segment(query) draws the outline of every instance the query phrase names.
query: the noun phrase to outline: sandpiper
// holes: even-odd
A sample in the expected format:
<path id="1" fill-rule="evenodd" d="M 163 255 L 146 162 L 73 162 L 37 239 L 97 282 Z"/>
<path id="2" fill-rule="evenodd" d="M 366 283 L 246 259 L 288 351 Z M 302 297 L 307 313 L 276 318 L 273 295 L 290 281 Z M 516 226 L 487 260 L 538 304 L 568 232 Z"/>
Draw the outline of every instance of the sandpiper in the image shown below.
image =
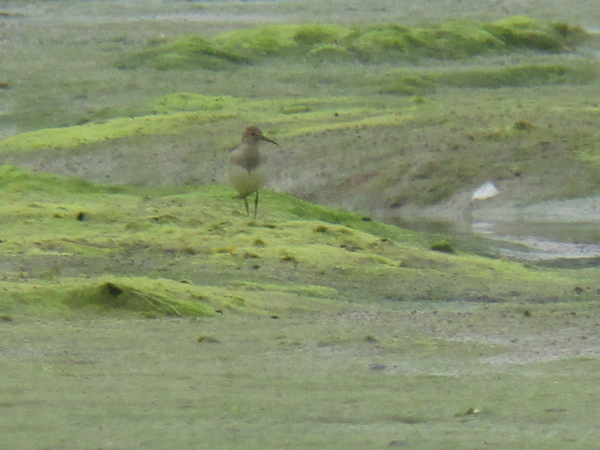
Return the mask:
<path id="1" fill-rule="evenodd" d="M 228 169 L 228 179 L 244 201 L 247 214 L 249 216 L 250 210 L 247 197 L 255 192 L 255 198 L 254 219 L 256 219 L 259 199 L 258 190 L 263 187 L 266 181 L 266 171 L 264 166 L 265 158 L 259 151 L 259 142 L 262 140 L 278 145 L 275 141 L 264 136 L 259 128 L 252 126 L 248 126 L 244 132 L 240 146 L 232 152 L 229 162 Z"/>

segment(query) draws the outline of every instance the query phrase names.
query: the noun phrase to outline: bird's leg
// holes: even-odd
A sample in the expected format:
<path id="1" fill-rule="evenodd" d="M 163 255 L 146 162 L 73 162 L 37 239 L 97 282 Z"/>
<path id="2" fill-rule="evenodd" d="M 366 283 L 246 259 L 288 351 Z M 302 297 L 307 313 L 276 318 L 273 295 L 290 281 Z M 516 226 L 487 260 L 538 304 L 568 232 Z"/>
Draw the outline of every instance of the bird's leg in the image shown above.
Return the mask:
<path id="1" fill-rule="evenodd" d="M 255 199 L 254 220 L 256 220 L 257 216 L 257 209 L 259 200 L 259 196 L 258 189 L 256 192 Z"/>
<path id="2" fill-rule="evenodd" d="M 244 203 L 245 201 L 245 206 L 247 214 L 248 218 L 249 216 L 249 206 L 248 202 L 247 197 L 243 197 Z"/>

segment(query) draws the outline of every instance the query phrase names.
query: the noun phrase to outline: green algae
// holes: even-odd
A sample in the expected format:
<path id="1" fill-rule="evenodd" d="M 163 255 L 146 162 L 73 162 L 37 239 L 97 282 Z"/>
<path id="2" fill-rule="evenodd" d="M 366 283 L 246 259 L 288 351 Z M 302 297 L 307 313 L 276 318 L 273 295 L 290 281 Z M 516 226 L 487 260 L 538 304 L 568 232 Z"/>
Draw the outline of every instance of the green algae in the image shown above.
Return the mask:
<path id="1" fill-rule="evenodd" d="M 426 74 L 418 75 L 411 71 L 393 70 L 386 75 L 387 79 L 380 91 L 381 93 L 386 94 L 417 96 L 434 93 L 438 87 L 438 83 L 431 79 Z"/>
<path id="2" fill-rule="evenodd" d="M 340 25 L 313 23 L 258 26 L 227 32 L 208 39 L 192 36 L 183 36 L 172 42 L 154 47 L 121 60 L 118 66 L 122 68 L 132 68 L 144 66 L 160 69 L 182 69 L 199 68 L 211 70 L 231 69 L 236 65 L 272 58 L 327 60 L 333 61 L 352 60 L 375 63 L 405 59 L 412 60 L 425 58 L 458 59 L 489 53 L 506 52 L 518 49 L 551 52 L 565 52 L 585 39 L 587 33 L 581 28 L 563 23 L 544 23 L 524 16 L 506 18 L 492 23 L 484 24 L 465 21 L 444 23 L 436 27 L 409 27 L 393 24 L 346 27 Z"/>
<path id="3" fill-rule="evenodd" d="M 494 51 L 505 50 L 506 46 L 502 41 L 483 29 L 478 25 L 467 22 L 446 23 L 438 28 L 408 28 L 392 24 L 372 26 L 362 30 L 357 30 L 346 38 L 347 45 L 352 50 L 359 53 L 362 59 L 371 62 L 380 62 L 391 59 L 396 59 L 401 56 L 408 59 L 417 59 L 425 57 L 444 59 L 457 59 Z"/>
<path id="4" fill-rule="evenodd" d="M 367 216 L 350 212 L 339 208 L 326 207 L 327 208 L 291 197 L 283 196 L 280 202 L 279 208 L 288 212 L 301 219 L 313 221 L 316 220 L 323 222 L 341 225 L 349 228 L 366 232 L 383 239 L 392 239 L 416 242 L 423 242 L 422 237 L 413 232 L 374 220 Z M 339 230 L 335 231 L 325 225 L 319 225 L 315 224 L 315 231 L 327 234 L 328 235 L 332 233 L 339 234 Z"/>
<path id="5" fill-rule="evenodd" d="M 599 79 L 600 67 L 597 63 L 584 60 L 574 60 L 567 64 L 547 63 L 518 64 L 501 67 L 476 67 L 455 69 L 442 72 L 438 70 L 417 70 L 395 69 L 386 73 L 384 85 L 381 90 L 382 93 L 407 95 L 418 95 L 431 94 L 444 87 L 461 88 L 490 88 L 494 89 L 506 87 L 524 87 L 571 84 L 576 85 L 583 85 L 592 83 Z"/>
<path id="6" fill-rule="evenodd" d="M 439 240 L 391 226 L 358 214 L 315 205 L 281 194 L 264 191 L 261 212 L 269 221 L 252 222 L 242 215 L 230 189 L 210 186 L 193 190 L 180 188 L 142 189 L 127 187 L 116 190 L 83 182 L 79 190 L 73 180 L 46 174 L 27 174 L 19 169 L 3 167 L 3 197 L 0 253 L 5 265 L 3 279 L 4 298 L 0 311 L 1 315 L 44 315 L 116 312 L 150 317 L 214 315 L 229 311 L 273 314 L 290 308 L 314 308 L 324 301 L 370 302 L 383 299 L 396 301 L 462 299 L 506 302 L 525 301 L 536 302 L 581 300 L 595 295 L 593 289 L 580 292 L 573 287 L 583 284 L 594 287 L 595 273 L 528 268 L 510 261 L 492 260 L 455 250 L 452 255 L 431 250 Z M 10 189 L 11 180 L 19 184 L 19 189 Z"/>
<path id="7" fill-rule="evenodd" d="M 165 135 L 182 133 L 198 123 L 205 123 L 221 119 L 227 116 L 210 113 L 182 113 L 171 115 L 156 115 L 131 118 L 119 118 L 111 119 L 103 123 L 91 123 L 69 127 L 44 129 L 25 133 L 0 141 L 0 152 L 13 151 L 54 149 L 64 149 L 87 145 L 111 139 L 117 139 L 130 136 Z"/>
<path id="8" fill-rule="evenodd" d="M 540 22 L 527 16 L 516 16 L 499 20 L 485 27 L 490 32 L 496 36 L 508 45 L 515 48 L 524 48 L 552 52 L 562 52 L 570 50 L 566 43 L 576 44 L 584 40 L 587 33 L 581 28 L 562 23 L 546 24 Z"/>
<path id="9" fill-rule="evenodd" d="M 32 173 L 15 166 L 5 164 L 0 166 L 0 189 L 4 192 L 10 194 L 16 194 L 21 193 L 25 194 L 32 193 L 61 194 L 59 193 L 80 194 L 85 195 L 110 192 L 115 193 L 119 192 L 118 188 L 108 187 L 90 183 L 79 178 L 73 177 L 60 177 L 53 174 L 45 173 Z"/>
<path id="10" fill-rule="evenodd" d="M 237 30 L 216 36 L 210 41 L 218 48 L 232 52 L 238 52 L 249 58 L 253 58 L 269 56 L 304 56 L 319 46 L 326 44 L 335 44 L 348 32 L 346 28 L 338 25 L 326 24 L 287 24 L 285 25 L 271 25 L 260 27 L 254 27 Z"/>
<path id="11" fill-rule="evenodd" d="M 133 318 L 184 317 L 211 317 L 234 313 L 257 314 L 262 315 L 292 309 L 299 310 L 303 308 L 304 298 L 311 299 L 312 308 L 323 304 L 321 300 L 316 303 L 315 298 L 329 300 L 337 296 L 335 290 L 319 286 L 283 285 L 235 282 L 229 287 L 197 286 L 185 280 L 180 281 L 160 278 L 134 277 L 119 277 L 107 275 L 98 277 L 63 278 L 59 280 L 40 280 L 20 283 L 0 281 L 0 288 L 3 292 L 0 308 L 6 317 L 25 317 L 70 318 L 76 316 L 96 316 L 109 315 Z"/>
<path id="12" fill-rule="evenodd" d="M 350 61 L 355 60 L 356 56 L 352 51 L 341 45 L 332 43 L 325 43 L 313 47 L 309 53 L 311 58 L 317 61 L 331 62 Z"/>
<path id="13" fill-rule="evenodd" d="M 146 107 L 160 114 L 124 119 L 131 123 L 130 132 L 135 132 L 137 121 L 142 128 L 148 117 L 171 124 L 169 129 L 155 129 L 148 123 L 143 135 L 135 134 L 119 137 L 108 122 L 23 133 L 0 142 L 0 151 L 11 162 L 29 165 L 36 160 L 53 164 L 61 157 L 66 163 L 79 156 L 101 162 L 114 158 L 114 148 L 128 148 L 121 153 L 116 183 L 197 185 L 212 179 L 226 155 L 239 139 L 240 121 L 256 124 L 283 144 L 277 151 L 289 156 L 300 169 L 294 176 L 289 191 L 303 196 L 310 191 L 319 202 L 332 203 L 349 200 L 347 190 L 358 183 L 359 190 L 353 188 L 350 207 L 371 213 L 380 209 L 414 204 L 427 205 L 446 199 L 465 189 L 474 188 L 486 180 L 508 180 L 520 174 L 535 176 L 544 168 L 544 177 L 555 173 L 551 189 L 522 191 L 519 201 L 536 201 L 553 196 L 561 197 L 594 193 L 597 189 L 596 158 L 592 127 L 598 110 L 583 94 L 573 98 L 573 92 L 588 75 L 592 83 L 598 66 L 570 58 L 558 65 L 541 61 L 493 69 L 476 67 L 437 69 L 391 70 L 374 88 L 408 76 L 429 81 L 439 93 L 427 97 L 423 102 L 397 95 L 313 98 L 307 97 L 258 100 L 227 96 L 212 96 L 190 93 L 176 93 L 151 100 Z M 526 102 L 512 96 L 514 91 L 501 84 L 520 83 L 529 86 L 535 79 L 553 83 L 547 95 L 528 94 Z M 325 190 L 316 191 L 302 184 L 303 173 L 317 170 L 317 165 L 323 167 L 331 181 Z M 341 161 L 354 159 L 361 163 L 340 171 L 328 170 Z M 488 93 L 474 88 L 467 94 L 463 89 L 467 85 L 497 87 Z M 98 141 L 94 144 L 80 144 L 82 136 L 88 132 Z M 172 148 L 174 144 L 183 150 L 170 159 L 164 148 Z M 160 168 L 161 177 L 155 177 L 158 166 L 152 165 L 156 158 L 166 162 Z M 524 132 L 514 125 L 528 122 L 536 125 Z M 107 174 L 99 170 L 92 179 L 105 182 Z M 570 169 L 578 174 L 557 171 L 553 164 Z M 163 168 L 178 173 L 172 177 L 162 176 Z M 149 155 L 147 168 L 136 162 Z M 420 136 L 421 130 L 427 130 L 429 145 Z M 75 145 L 72 152 L 65 152 L 69 145 Z M 194 169 L 182 161 L 193 161 Z M 198 142 L 206 142 L 197 152 Z M 481 117 L 489 118 L 482 125 Z M 456 84 L 455 88 L 441 83 Z M 96 169 L 88 162 L 91 172 Z"/>
<path id="14" fill-rule="evenodd" d="M 439 76 L 435 81 L 446 86 L 457 87 L 496 88 L 508 86 L 526 86 L 568 84 L 586 84 L 597 80 L 600 73 L 600 68 L 597 64 L 581 61 L 577 61 L 568 65 L 564 64 L 514 65 L 496 70 L 466 70 L 456 74 L 450 74 Z"/>
<path id="15" fill-rule="evenodd" d="M 2 282 L 2 288 L 5 293 L 1 306 L 4 311 L 21 315 L 70 316 L 78 311 L 95 314 L 103 314 L 119 312 L 139 315 L 146 318 L 169 316 L 213 316 L 225 309 L 235 307 L 235 301 L 218 295 L 212 290 L 180 283 L 171 280 L 161 279 L 102 277 L 98 279 L 72 279 L 63 277 L 59 282 L 44 282 L 16 283 Z"/>
<path id="16" fill-rule="evenodd" d="M 597 402 L 597 271 L 556 271 L 558 283 L 545 286 L 543 277 L 533 279 L 529 297 L 519 292 L 523 266 L 513 274 L 509 269 L 501 291 L 494 280 L 482 287 L 476 259 L 471 276 L 442 260 L 430 260 L 419 241 L 417 253 L 399 252 L 405 240 L 367 238 L 334 221 L 352 220 L 341 216 L 305 227 L 296 222 L 310 221 L 310 213 L 299 219 L 279 211 L 291 198 L 266 191 L 258 223 L 247 222 L 229 189 L 204 187 L 197 190 L 120 188 L 120 194 L 82 187 L 83 195 L 61 194 L 58 178 L 28 192 L 26 183 L 2 199 L 2 231 L 2 274 L 26 288 L 40 280 L 53 283 L 49 303 L 30 308 L 25 321 L 16 310 L 0 316 L 2 331 L 2 408 L 5 445 L 11 448 L 192 448 L 196 446 L 263 449 L 295 447 L 345 449 L 380 447 L 478 447 L 485 443 L 500 449 L 594 447 L 598 441 L 593 411 Z M 388 149 L 378 134 L 391 139 L 405 166 L 419 165 L 406 149 L 412 148 L 452 171 L 452 162 L 430 152 L 447 152 L 460 161 L 466 153 L 476 163 L 462 167 L 461 190 L 476 186 L 492 173 L 503 179 L 502 158 L 515 158 L 525 178 L 535 173 L 531 166 L 543 164 L 535 145 L 544 147 L 543 156 L 574 180 L 580 177 L 569 172 L 583 154 L 594 152 L 598 114 L 594 91 L 556 88 L 505 90 L 483 95 L 468 90 L 424 97 L 427 113 L 390 128 L 376 127 L 356 130 L 369 145 L 360 148 L 351 121 L 327 135 L 306 116 L 301 132 L 264 108 L 259 116 L 284 139 L 285 150 L 346 150 L 355 145 L 376 158 Z M 111 305 L 67 306 L 57 300 L 54 316 L 76 320 L 48 320 L 54 299 L 63 299 L 71 266 L 79 270 L 84 294 L 109 283 L 146 294 L 165 293 L 152 282 L 192 283 L 205 298 L 225 298 L 236 306 L 214 318 L 180 319 L 164 309 L 132 311 Z M 160 72 L 152 80 L 152 97 L 174 90 L 246 96 L 306 96 L 297 85 L 317 78 L 290 77 L 280 95 L 271 77 L 267 93 L 248 88 L 258 73 L 243 65 L 238 77 L 223 85 L 214 78 L 186 85 L 183 71 Z M 68 109 L 43 109 L 38 101 L 30 103 L 42 113 L 57 115 L 59 124 L 72 122 L 63 116 L 82 104 L 130 102 L 120 89 L 117 96 L 67 101 Z M 328 107 L 301 101 L 281 108 L 298 121 L 304 108 L 312 108 L 320 120 L 346 113 L 347 100 Z M 197 134 L 226 133 L 221 149 L 238 137 L 244 116 L 208 125 Z M 52 78 L 52 95 L 31 81 L 53 71 L 52 64 L 43 64 L 44 75 L 30 73 L 19 82 L 43 98 L 53 98 L 57 79 L 68 83 L 66 76 Z M 245 12 L 253 2 L 162 3 L 211 10 L 222 5 Z M 329 75 L 329 86 L 316 95 L 353 95 L 351 83 Z M 110 83 L 134 91 L 145 75 L 139 70 L 119 79 L 109 72 Z M 307 269 L 325 247 L 341 262 L 335 268 Z M 337 70 L 375 91 L 381 86 L 347 65 Z M 287 242 L 309 242 L 317 234 L 313 255 L 287 247 Z M 544 190 L 568 184 L 542 168 Z M 91 74 L 105 71 L 91 64 L 94 41 L 102 25 L 85 47 Z M 51 57 L 52 32 L 41 41 L 27 38 Z M 144 153 L 156 141 L 164 144 L 156 134 L 136 142 Z M 359 253 L 357 260 L 377 277 L 363 276 L 348 255 Z M 384 185 L 368 193 L 368 203 L 388 194 Z M 513 123 L 529 120 L 536 128 L 515 133 Z M 445 2 L 439 3 L 419 6 L 438 15 Z M 271 2 L 289 8 L 311 8 L 318 5 Z M 167 20 L 152 23 L 152 32 L 161 33 Z M 175 21 L 169 34 L 180 33 L 185 21 Z M 198 344 L 198 335 L 219 341 L 211 345 Z M 389 97 L 399 109 L 412 100 Z M 570 291 L 582 285 L 586 302 Z M 425 248 L 440 239 L 421 236 Z M 357 7 L 373 11 L 377 3 L 366 2 Z M 44 187 L 57 186 L 55 195 L 44 195 Z M 410 190 L 411 181 L 401 195 L 418 199 Z M 131 141 L 106 142 L 117 149 Z M 539 1 L 541 15 L 554 14 Z M 166 315 L 169 320 L 135 320 Z M 103 54 L 102 65 L 113 58 L 114 53 Z M 391 181 L 393 160 L 385 160 Z M 204 247 L 202 240 L 207 234 L 215 239 Z M 79 211 L 86 211 L 85 221 L 75 220 Z M 79 229 L 86 230 L 86 240 L 77 239 Z M 153 260 L 159 268 L 138 265 Z M 117 31 L 123 34 L 121 11 Z M 208 265 L 206 279 L 198 272 Z M 132 28 L 126 39 L 138 37 Z M 49 122 L 30 120 L 37 127 Z M 484 133 L 498 137 L 486 142 Z M 352 311 L 343 300 L 355 302 Z M 286 70 L 302 71 L 300 64 Z M 371 170 L 366 159 L 359 164 Z"/>
<path id="17" fill-rule="evenodd" d="M 364 95 L 355 97 L 331 96 L 326 99 L 306 97 L 259 100 L 230 96 L 212 96 L 189 92 L 175 93 L 159 97 L 146 103 L 137 114 L 69 127 L 43 129 L 17 135 L 0 141 L 0 153 L 14 153 L 33 150 L 39 151 L 78 148 L 126 138 L 140 139 L 151 136 L 179 136 L 189 133 L 197 126 L 219 122 L 226 123 L 239 119 L 268 124 L 283 138 L 315 134 L 327 131 L 376 126 L 399 125 L 430 113 L 429 109 L 422 109 L 424 95 L 433 94 L 448 88 L 493 88 L 556 85 L 586 85 L 598 80 L 599 69 L 596 63 L 577 58 L 558 62 L 534 62 L 527 64 L 510 64 L 497 67 L 449 67 L 443 70 L 415 68 L 394 69 L 370 79 L 369 84 L 373 93 L 396 94 L 417 96 L 410 106 L 402 102 L 394 103 Z M 232 137 L 223 147 L 235 145 Z"/>
<path id="18" fill-rule="evenodd" d="M 88 307 L 96 307 L 104 311 L 123 310 L 135 312 L 141 312 L 147 315 L 154 314 L 158 316 L 213 316 L 219 314 L 208 303 L 217 303 L 216 299 L 205 292 L 207 291 L 188 285 L 182 285 L 170 280 L 151 280 L 140 278 L 134 278 L 125 280 L 114 279 L 109 281 L 101 281 L 72 289 L 67 295 L 66 304 L 75 308 Z M 220 308 L 225 303 L 219 298 Z"/>
<path id="19" fill-rule="evenodd" d="M 211 96 L 189 93 L 175 93 L 150 101 L 146 108 L 154 114 L 135 117 L 116 118 L 101 122 L 67 127 L 43 129 L 19 134 L 0 141 L 0 153 L 79 148 L 102 142 L 126 138 L 138 138 L 148 136 L 182 135 L 199 125 L 243 117 L 253 117 L 254 121 L 276 124 L 294 122 L 296 128 L 280 135 L 287 136 L 316 133 L 322 130 L 349 128 L 380 124 L 393 124 L 407 118 L 400 119 L 397 112 L 390 110 L 382 110 L 377 103 L 359 107 L 355 106 L 356 101 L 346 97 L 331 98 L 327 101 L 318 98 L 262 100 L 250 100 L 226 96 Z"/>
<path id="20" fill-rule="evenodd" d="M 179 69 L 196 69 L 201 68 L 211 70 L 220 70 L 231 69 L 237 64 L 247 64 L 249 60 L 241 56 L 217 48 L 210 42 L 198 36 L 181 36 L 172 42 L 151 48 L 138 54 L 121 59 L 116 66 L 122 69 L 132 69 L 141 66 L 148 66 L 158 70 Z"/>

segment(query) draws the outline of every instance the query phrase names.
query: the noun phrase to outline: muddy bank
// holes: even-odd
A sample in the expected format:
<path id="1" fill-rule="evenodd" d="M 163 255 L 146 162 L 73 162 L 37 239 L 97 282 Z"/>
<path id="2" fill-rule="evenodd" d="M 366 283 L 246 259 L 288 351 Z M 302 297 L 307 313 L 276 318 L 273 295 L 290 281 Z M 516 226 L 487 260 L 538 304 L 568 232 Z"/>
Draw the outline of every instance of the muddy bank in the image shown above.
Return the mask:
<path id="1" fill-rule="evenodd" d="M 555 265 L 565 265 L 569 267 L 584 267 L 600 265 L 600 196 L 562 200 L 551 200 L 528 205 L 521 205 L 516 201 L 505 201 L 501 195 L 491 199 L 480 201 L 470 201 L 471 193 L 464 193 L 447 202 L 421 209 L 407 208 L 398 213 L 392 214 L 380 213 L 389 222 L 416 224 L 421 227 L 429 225 L 450 233 L 470 233 L 492 240 L 497 255 L 526 260 L 551 262 Z"/>

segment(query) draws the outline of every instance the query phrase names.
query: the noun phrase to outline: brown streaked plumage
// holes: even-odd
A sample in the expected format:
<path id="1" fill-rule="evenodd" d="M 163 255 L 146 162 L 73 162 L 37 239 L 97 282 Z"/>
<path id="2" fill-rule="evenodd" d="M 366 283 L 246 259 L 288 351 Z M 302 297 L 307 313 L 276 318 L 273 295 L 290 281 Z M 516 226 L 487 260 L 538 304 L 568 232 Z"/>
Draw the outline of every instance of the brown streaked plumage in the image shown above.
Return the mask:
<path id="1" fill-rule="evenodd" d="M 248 126 L 244 132 L 240 146 L 232 152 L 228 166 L 228 178 L 231 183 L 238 193 L 240 198 L 244 199 L 247 214 L 249 217 L 250 211 L 247 197 L 255 192 L 255 200 L 254 219 L 256 219 L 259 199 L 258 192 L 264 185 L 266 181 L 265 167 L 263 165 L 265 159 L 259 150 L 259 145 L 260 141 L 266 141 L 278 145 L 275 141 L 268 138 L 263 135 L 260 129 L 254 126 Z"/>

